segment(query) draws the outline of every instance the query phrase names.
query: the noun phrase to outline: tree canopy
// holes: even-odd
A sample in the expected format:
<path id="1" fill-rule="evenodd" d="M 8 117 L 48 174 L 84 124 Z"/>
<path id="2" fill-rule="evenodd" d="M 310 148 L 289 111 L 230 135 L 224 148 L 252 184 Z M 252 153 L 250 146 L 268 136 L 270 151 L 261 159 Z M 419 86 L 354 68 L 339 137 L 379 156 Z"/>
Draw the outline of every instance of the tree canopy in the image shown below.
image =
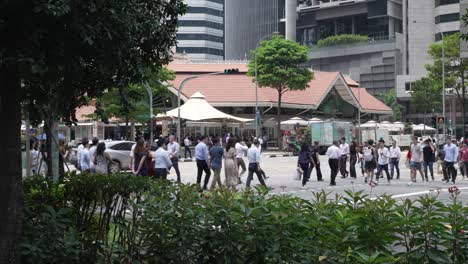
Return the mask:
<path id="1" fill-rule="evenodd" d="M 18 257 L 19 234 L 21 230 L 21 149 L 20 144 L 21 104 L 28 108 L 31 118 L 37 121 L 44 119 L 71 122 L 75 120 L 74 112 L 76 108 L 111 87 L 124 87 L 130 84 L 144 81 L 146 69 L 153 67 L 158 68 L 171 60 L 172 54 L 171 48 L 176 45 L 177 18 L 185 12 L 186 6 L 182 0 L 116 0 L 112 1 L 94 0 L 20 0 L 18 1 L 0 1 L 0 68 L 0 118 L 5 122 L 0 145 L 0 165 L 4 170 L 1 175 L 0 194 L 0 226 L 0 263 L 17 263 Z"/>
<path id="2" fill-rule="evenodd" d="M 397 121 L 400 121 L 401 117 L 401 105 L 397 102 L 396 95 L 396 91 L 395 89 L 391 89 L 386 92 L 382 94 L 379 96 L 380 98 L 384 103 L 386 105 L 392 109 L 393 113 L 390 119 L 392 120 L 389 120 L 393 122 Z"/>
<path id="3" fill-rule="evenodd" d="M 307 88 L 309 83 L 314 77 L 313 72 L 309 69 L 302 66 L 308 59 L 308 48 L 297 43 L 285 39 L 279 36 L 275 36 L 270 40 L 262 41 L 256 51 L 252 51 L 252 58 L 249 62 L 248 67 L 248 76 L 255 76 L 256 67 L 257 65 L 257 79 L 259 87 L 269 87 L 275 89 L 278 94 L 277 116 L 278 126 L 277 124 L 278 142 L 278 147 L 282 144 L 280 125 L 281 101 L 282 95 L 289 91 L 296 90 L 303 90 Z"/>

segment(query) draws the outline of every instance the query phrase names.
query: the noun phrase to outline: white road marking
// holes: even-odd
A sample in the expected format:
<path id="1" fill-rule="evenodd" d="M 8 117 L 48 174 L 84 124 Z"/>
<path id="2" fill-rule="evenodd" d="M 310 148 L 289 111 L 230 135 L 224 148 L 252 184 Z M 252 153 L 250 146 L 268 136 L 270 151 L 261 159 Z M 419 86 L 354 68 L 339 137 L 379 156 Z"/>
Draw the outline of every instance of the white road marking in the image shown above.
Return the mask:
<path id="1" fill-rule="evenodd" d="M 394 195 L 390 196 L 393 198 L 398 198 L 414 196 L 426 194 L 434 192 L 448 192 L 448 188 L 440 188 L 442 189 L 429 190 L 417 192 Z M 460 187 L 457 189 L 462 190 L 468 190 L 468 187 Z"/>

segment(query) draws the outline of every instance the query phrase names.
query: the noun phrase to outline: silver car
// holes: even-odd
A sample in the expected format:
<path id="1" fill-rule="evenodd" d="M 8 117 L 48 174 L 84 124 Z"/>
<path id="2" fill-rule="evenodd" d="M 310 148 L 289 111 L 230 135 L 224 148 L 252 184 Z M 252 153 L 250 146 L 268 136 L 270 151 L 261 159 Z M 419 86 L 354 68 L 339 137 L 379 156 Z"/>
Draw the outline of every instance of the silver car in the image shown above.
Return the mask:
<path id="1" fill-rule="evenodd" d="M 115 172 L 123 170 L 128 170 L 130 167 L 130 155 L 131 149 L 135 142 L 131 141 L 107 141 L 105 143 L 106 147 L 106 151 L 114 162 L 115 163 L 110 165 L 110 171 Z"/>

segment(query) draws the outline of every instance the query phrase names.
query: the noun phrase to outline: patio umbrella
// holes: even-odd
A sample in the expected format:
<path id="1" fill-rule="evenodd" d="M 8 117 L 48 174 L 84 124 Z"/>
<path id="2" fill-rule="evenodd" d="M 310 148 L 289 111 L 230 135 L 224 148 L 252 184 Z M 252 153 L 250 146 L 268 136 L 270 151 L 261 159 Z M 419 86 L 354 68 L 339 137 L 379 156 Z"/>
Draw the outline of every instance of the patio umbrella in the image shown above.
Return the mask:
<path id="1" fill-rule="evenodd" d="M 299 117 L 294 117 L 290 119 L 289 120 L 283 121 L 282 120 L 281 125 L 295 125 L 297 124 L 305 126 L 308 125 L 309 122 Z"/>
<path id="2" fill-rule="evenodd" d="M 378 125 L 376 121 L 370 120 L 372 121 L 369 121 L 365 123 L 360 125 L 360 128 L 377 128 L 377 124 Z"/>
<path id="3" fill-rule="evenodd" d="M 44 133 L 42 134 L 37 136 L 36 138 L 39 140 L 46 140 L 47 138 L 46 133 Z M 60 140 L 64 140 L 67 138 L 62 134 L 58 134 L 58 139 Z"/>

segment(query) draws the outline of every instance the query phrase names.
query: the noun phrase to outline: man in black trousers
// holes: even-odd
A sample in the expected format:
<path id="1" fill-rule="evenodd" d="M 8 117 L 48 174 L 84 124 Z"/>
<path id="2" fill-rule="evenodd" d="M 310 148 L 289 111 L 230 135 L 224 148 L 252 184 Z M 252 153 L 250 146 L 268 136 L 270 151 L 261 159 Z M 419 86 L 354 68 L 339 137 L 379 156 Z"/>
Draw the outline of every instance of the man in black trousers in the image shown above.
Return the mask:
<path id="1" fill-rule="evenodd" d="M 329 164 L 331 171 L 330 187 L 331 186 L 335 186 L 336 184 L 335 180 L 338 172 L 339 166 L 339 160 L 341 156 L 340 154 L 340 150 L 338 146 L 338 141 L 333 141 L 333 144 L 328 148 L 327 153 L 326 153 L 329 159 Z"/>
<path id="2" fill-rule="evenodd" d="M 197 184 L 201 185 L 201 180 L 203 172 L 204 170 L 205 174 L 205 177 L 203 189 L 207 190 L 207 187 L 211 173 L 209 166 L 209 155 L 208 146 L 206 145 L 206 141 L 207 141 L 205 136 L 201 136 L 199 142 L 195 148 L 195 155 L 197 167 Z"/>
<path id="3" fill-rule="evenodd" d="M 319 155 L 320 149 L 319 142 L 317 141 L 315 141 L 313 146 L 311 148 L 310 153 L 311 157 L 310 164 L 310 168 L 307 174 L 308 179 L 310 179 L 311 174 L 315 166 L 316 169 L 317 179 L 317 181 L 323 181 L 320 166 L 320 153 Z"/>

